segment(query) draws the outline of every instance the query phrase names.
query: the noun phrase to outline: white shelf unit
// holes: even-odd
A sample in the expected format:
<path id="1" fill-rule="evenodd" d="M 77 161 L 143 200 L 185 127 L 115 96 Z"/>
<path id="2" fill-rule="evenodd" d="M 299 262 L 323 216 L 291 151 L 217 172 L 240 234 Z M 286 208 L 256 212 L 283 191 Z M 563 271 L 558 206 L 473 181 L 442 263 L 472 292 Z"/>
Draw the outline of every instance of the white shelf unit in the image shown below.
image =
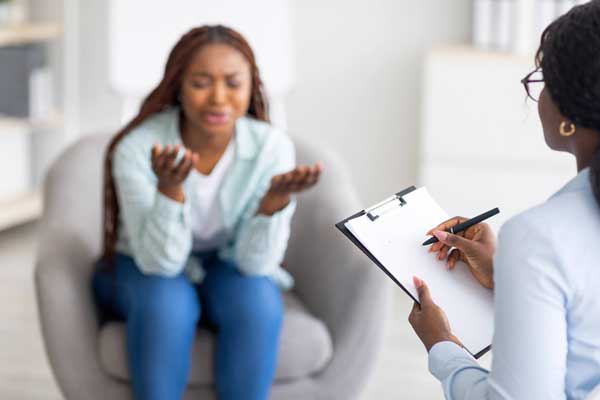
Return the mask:
<path id="1" fill-rule="evenodd" d="M 534 66 L 533 56 L 527 57 L 482 51 L 466 46 L 452 46 L 433 49 L 426 58 L 425 65 L 422 113 L 422 130 L 419 159 L 419 179 L 452 215 L 472 216 L 497 206 L 503 211 L 490 222 L 495 229 L 509 218 L 526 209 L 545 200 L 576 174 L 575 162 L 569 155 L 553 152 L 545 144 L 535 102 L 526 99 L 525 91 L 520 81 Z"/>
<path id="2" fill-rule="evenodd" d="M 33 160 L 29 160 L 27 171 L 29 183 L 28 187 L 23 189 L 20 193 L 0 196 L 0 231 L 35 219 L 42 213 L 43 201 L 40 187 L 35 184 Z M 0 133 L 25 135 L 30 145 L 30 150 L 34 149 L 37 138 L 43 135 L 57 135 L 48 140 L 58 143 L 62 142 L 60 133 L 64 131 L 64 119 L 62 109 L 58 105 L 55 111 L 41 119 L 18 118 L 0 115 Z M 37 43 L 42 43 L 48 46 L 52 45 L 61 40 L 63 31 L 60 23 L 53 22 L 39 23 L 32 22 L 24 24 L 0 27 L 0 47 L 21 46 Z M 53 70 L 62 67 L 55 64 L 55 60 L 48 60 Z M 8 171 L 2 173 L 13 175 L 14 171 Z M 0 179 L 7 179 L 11 176 L 2 177 L 0 172 Z"/>

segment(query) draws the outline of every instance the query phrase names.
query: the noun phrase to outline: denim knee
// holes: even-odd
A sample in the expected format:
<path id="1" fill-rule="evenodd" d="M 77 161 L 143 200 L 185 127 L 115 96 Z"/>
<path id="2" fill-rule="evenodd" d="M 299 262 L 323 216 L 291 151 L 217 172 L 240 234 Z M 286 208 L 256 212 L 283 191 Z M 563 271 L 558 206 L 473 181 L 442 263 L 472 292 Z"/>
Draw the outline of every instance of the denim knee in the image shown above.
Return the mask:
<path id="1" fill-rule="evenodd" d="M 182 276 L 172 278 L 170 277 L 148 276 L 142 280 L 142 284 L 132 292 L 130 287 L 129 293 L 131 312 L 143 315 L 144 318 L 149 318 L 158 323 L 162 322 L 177 326 L 188 326 L 188 324 L 196 324 L 200 317 L 200 305 L 197 293 L 192 283 Z"/>
<path id="2" fill-rule="evenodd" d="M 283 317 L 284 310 L 280 289 L 269 278 L 263 277 L 239 277 L 244 281 L 239 284 L 235 285 L 235 292 L 226 297 L 228 301 L 218 308 L 220 311 L 219 319 L 222 324 L 241 324 L 250 322 L 254 325 L 259 324 L 267 326 L 280 325 Z"/>

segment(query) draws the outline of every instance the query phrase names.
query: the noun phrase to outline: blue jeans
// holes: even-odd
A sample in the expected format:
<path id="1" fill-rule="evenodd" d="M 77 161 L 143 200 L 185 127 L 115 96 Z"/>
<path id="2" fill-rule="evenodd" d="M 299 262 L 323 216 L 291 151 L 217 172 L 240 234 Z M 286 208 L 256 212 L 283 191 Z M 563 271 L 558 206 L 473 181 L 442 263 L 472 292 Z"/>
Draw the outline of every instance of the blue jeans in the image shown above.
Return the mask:
<path id="1" fill-rule="evenodd" d="M 219 400 L 267 400 L 274 377 L 283 312 L 281 292 L 271 279 L 264 277 L 249 277 L 241 275 L 233 264 L 219 260 L 214 254 L 204 258 L 203 264 L 207 273 L 202 285 L 194 285 L 183 273 L 173 278 L 142 274 L 132 258 L 122 254 L 117 254 L 114 272 L 98 271 L 94 276 L 92 285 L 97 302 L 104 314 L 126 321 L 128 362 L 135 400 L 167 400 L 182 399 L 190 369 L 191 350 L 199 321 L 215 331 L 217 342 L 215 365 L 216 386 Z"/>

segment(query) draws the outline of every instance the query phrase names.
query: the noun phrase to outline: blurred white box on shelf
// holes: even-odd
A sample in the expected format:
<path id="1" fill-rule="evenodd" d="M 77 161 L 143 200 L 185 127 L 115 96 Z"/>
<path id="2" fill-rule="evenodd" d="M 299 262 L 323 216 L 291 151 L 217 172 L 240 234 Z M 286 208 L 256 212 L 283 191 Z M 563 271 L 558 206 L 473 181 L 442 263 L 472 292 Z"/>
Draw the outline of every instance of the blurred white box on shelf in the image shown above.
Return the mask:
<path id="1" fill-rule="evenodd" d="M 511 50 L 513 46 L 514 26 L 514 17 L 515 1 L 511 0 L 496 0 L 494 6 L 494 32 L 493 49 L 505 51 Z"/>
<path id="2" fill-rule="evenodd" d="M 53 92 L 52 71 L 50 67 L 46 66 L 32 70 L 29 80 L 29 117 L 34 120 L 42 120 L 49 117 L 53 109 Z"/>
<path id="3" fill-rule="evenodd" d="M 29 126 L 17 119 L 0 117 L 0 147 L 2 156 L 0 158 L 0 200 L 10 199 L 21 195 L 30 190 L 31 182 L 31 139 Z"/>
<path id="4" fill-rule="evenodd" d="M 488 49 L 492 48 L 493 38 L 493 0 L 474 0 L 473 9 L 473 41 L 475 46 L 481 49 Z"/>

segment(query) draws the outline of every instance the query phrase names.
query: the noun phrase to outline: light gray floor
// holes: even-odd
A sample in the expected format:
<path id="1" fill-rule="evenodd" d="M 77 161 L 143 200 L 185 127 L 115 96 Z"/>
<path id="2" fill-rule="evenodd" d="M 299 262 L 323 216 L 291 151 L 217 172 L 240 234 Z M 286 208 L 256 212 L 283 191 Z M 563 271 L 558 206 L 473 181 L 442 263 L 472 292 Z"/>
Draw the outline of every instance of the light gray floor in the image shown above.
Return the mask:
<path id="1" fill-rule="evenodd" d="M 0 233 L 0 280 L 2 289 L 0 293 L 0 374 L 0 399 L 21 400 L 47 399 L 52 400 L 61 399 L 60 394 L 50 372 L 40 335 L 35 302 L 32 277 L 36 243 L 36 235 L 35 224 L 30 224 Z M 364 395 L 364 399 L 396 399 L 429 400 L 443 399 L 439 383 L 428 374 L 425 351 L 407 323 L 407 316 L 411 306 L 406 296 L 398 290 L 394 298 L 394 308 L 386 329 L 386 339 L 379 363 Z M 485 365 L 490 360 L 484 360 Z"/>

